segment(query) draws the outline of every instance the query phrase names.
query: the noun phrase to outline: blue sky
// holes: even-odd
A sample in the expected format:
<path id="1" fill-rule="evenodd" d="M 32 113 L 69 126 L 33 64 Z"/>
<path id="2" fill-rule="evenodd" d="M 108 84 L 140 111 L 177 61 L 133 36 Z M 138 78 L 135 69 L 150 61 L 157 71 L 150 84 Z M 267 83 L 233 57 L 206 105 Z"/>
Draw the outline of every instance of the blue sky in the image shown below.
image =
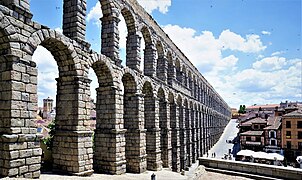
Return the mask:
<path id="1" fill-rule="evenodd" d="M 137 0 L 141 5 L 149 12 L 174 42 L 200 71 L 230 106 L 238 108 L 240 104 L 252 105 L 257 104 L 279 103 L 286 100 L 293 101 L 302 101 L 301 29 L 301 0 L 296 0 Z M 38 22 L 60 31 L 62 22 L 62 0 L 31 0 L 31 10 L 34 15 L 33 19 Z M 39 48 L 34 59 L 38 62 L 39 70 L 39 85 L 38 89 L 41 99 L 50 96 L 55 98 L 55 82 L 53 78 L 56 72 L 56 65 L 54 61 L 45 57 L 43 48 Z M 100 23 L 99 19 L 102 15 L 99 5 L 96 0 L 88 0 L 87 5 L 87 31 L 86 40 L 91 43 L 93 49 L 99 52 L 100 48 Z M 120 24 L 121 44 L 121 58 L 124 59 L 125 37 L 127 33 L 123 18 Z M 98 85 L 92 72 L 93 88 Z M 51 68 L 44 66 L 51 61 Z"/>

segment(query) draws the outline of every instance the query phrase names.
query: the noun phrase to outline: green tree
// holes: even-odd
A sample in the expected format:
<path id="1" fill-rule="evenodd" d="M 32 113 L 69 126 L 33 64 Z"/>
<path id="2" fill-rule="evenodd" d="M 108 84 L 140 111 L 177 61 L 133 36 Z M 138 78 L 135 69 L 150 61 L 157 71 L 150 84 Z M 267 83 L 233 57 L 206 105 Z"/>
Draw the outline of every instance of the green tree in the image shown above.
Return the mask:
<path id="1" fill-rule="evenodd" d="M 246 106 L 244 105 L 240 105 L 238 112 L 239 113 L 245 113 L 246 111 Z"/>

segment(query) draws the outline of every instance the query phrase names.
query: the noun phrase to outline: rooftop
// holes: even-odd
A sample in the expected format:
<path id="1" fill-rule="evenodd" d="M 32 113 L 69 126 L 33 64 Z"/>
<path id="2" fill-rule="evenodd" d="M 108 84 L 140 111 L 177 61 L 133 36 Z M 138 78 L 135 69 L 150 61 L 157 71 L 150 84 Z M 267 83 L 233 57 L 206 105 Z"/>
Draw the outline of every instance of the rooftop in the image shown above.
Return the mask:
<path id="1" fill-rule="evenodd" d="M 302 119 L 302 109 L 299 109 L 297 110 L 284 115 L 283 117 L 287 118 L 288 117 L 299 117 L 300 118 L 301 117 Z"/>
<path id="2" fill-rule="evenodd" d="M 247 136 L 245 135 L 252 136 L 261 136 L 263 133 L 263 131 L 249 131 L 245 132 L 239 134 L 242 135 Z"/>

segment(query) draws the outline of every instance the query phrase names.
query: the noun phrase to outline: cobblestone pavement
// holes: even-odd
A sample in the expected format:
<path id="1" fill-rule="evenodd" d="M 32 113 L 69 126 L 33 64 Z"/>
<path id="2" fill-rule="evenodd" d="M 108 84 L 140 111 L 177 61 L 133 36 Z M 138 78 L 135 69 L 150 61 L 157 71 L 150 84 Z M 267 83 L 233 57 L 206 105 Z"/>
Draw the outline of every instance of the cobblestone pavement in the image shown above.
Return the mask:
<path id="1" fill-rule="evenodd" d="M 66 176 L 50 174 L 41 174 L 41 175 L 40 179 L 45 180 L 56 180 L 60 179 L 69 180 L 80 179 L 103 180 L 101 179 L 108 180 L 106 179 L 115 180 L 138 180 L 151 179 L 152 171 L 148 171 L 148 172 L 140 174 L 133 174 L 127 173 L 124 175 L 110 175 L 98 174 L 94 174 L 90 177 L 86 177 Z M 222 180 L 220 179 L 227 180 L 251 180 L 248 178 L 238 176 L 234 176 L 230 175 L 211 172 L 206 172 L 198 179 L 203 180 Z M 188 177 L 166 170 L 163 171 L 155 172 L 156 176 L 156 180 L 184 180 L 188 179 Z"/>
<path id="2" fill-rule="evenodd" d="M 60 179 L 69 180 L 81 179 L 102 180 L 135 180 L 147 180 L 151 179 L 151 175 L 154 173 L 156 176 L 156 180 L 182 180 L 191 179 L 193 174 L 196 173 L 200 173 L 202 174 L 199 179 L 206 180 L 221 180 L 219 179 L 228 180 L 251 180 L 248 178 L 238 176 L 234 176 L 230 175 L 211 172 L 206 172 L 203 167 L 199 168 L 198 172 L 196 172 L 197 165 L 196 163 L 194 167 L 194 164 L 188 173 L 187 170 L 184 176 L 179 173 L 175 173 L 168 169 L 164 169 L 161 171 L 149 171 L 139 174 L 125 173 L 127 174 L 121 175 L 112 175 L 98 174 L 94 174 L 90 177 L 85 177 L 69 176 L 50 174 L 41 174 L 41 175 L 40 179 L 45 180 L 56 180 Z"/>
<path id="3" fill-rule="evenodd" d="M 205 172 L 205 174 L 199 179 L 206 180 L 252 180 L 249 178 L 242 177 L 238 176 L 234 176 L 225 174 L 223 174 L 212 172 Z"/>

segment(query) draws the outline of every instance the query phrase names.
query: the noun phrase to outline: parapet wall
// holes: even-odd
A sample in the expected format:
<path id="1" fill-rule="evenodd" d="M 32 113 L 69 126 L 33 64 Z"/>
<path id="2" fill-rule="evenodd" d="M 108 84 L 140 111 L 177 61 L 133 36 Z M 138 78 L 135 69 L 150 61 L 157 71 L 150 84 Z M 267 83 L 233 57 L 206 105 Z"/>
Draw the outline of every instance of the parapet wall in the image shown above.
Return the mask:
<path id="1" fill-rule="evenodd" d="M 224 160 L 209 158 L 205 158 L 201 157 L 200 159 L 199 157 L 199 165 L 203 165 L 206 167 L 210 168 L 228 170 L 232 171 L 245 173 L 259 175 L 271 177 L 276 178 L 301 180 L 302 176 L 302 169 L 293 168 L 280 166 L 276 166 L 263 164 L 255 163 L 244 162 L 236 161 Z"/>

